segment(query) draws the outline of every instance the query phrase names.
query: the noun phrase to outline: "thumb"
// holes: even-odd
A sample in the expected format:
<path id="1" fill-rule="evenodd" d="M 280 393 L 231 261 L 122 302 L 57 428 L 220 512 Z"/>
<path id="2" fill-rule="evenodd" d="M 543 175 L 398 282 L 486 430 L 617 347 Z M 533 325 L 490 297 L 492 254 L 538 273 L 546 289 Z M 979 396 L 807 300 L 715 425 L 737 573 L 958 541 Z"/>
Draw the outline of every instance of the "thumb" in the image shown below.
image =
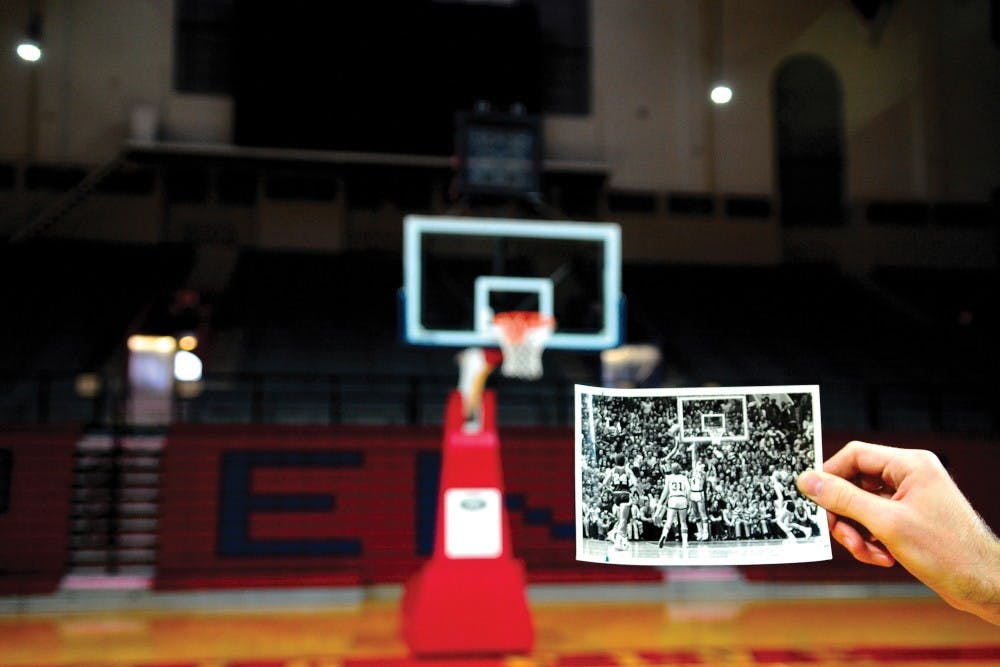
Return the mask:
<path id="1" fill-rule="evenodd" d="M 838 515 L 848 517 L 872 529 L 882 516 L 887 514 L 887 505 L 892 502 L 881 497 L 863 490 L 845 479 L 828 473 L 809 470 L 804 472 L 798 477 L 797 486 L 802 493 L 822 507 Z"/>

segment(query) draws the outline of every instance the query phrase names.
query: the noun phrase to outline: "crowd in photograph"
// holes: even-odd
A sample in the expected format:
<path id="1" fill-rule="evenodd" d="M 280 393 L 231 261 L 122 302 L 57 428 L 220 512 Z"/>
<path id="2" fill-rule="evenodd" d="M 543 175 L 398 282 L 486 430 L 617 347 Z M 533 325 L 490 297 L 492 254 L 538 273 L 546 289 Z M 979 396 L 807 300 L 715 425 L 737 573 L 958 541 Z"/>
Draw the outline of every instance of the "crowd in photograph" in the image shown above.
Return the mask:
<path id="1" fill-rule="evenodd" d="M 623 454 L 637 481 L 632 489 L 627 534 L 628 540 L 658 540 L 661 536 L 662 508 L 660 504 L 664 478 L 673 463 L 678 463 L 683 474 L 692 479 L 696 465 L 703 476 L 708 530 L 701 538 L 715 541 L 753 539 L 783 539 L 807 537 L 820 534 L 815 517 L 817 507 L 798 492 L 793 482 L 798 473 L 815 465 L 811 396 L 807 394 L 747 395 L 746 410 L 737 415 L 727 414 L 727 437 L 716 443 L 702 436 L 693 442 L 681 436 L 676 397 L 593 396 L 584 409 L 581 422 L 583 454 L 582 487 L 584 538 L 605 539 L 618 521 L 617 507 L 613 503 L 611 490 L 602 481 L 606 471 L 614 465 L 616 455 Z M 691 404 L 685 404 L 685 421 L 699 419 Z M 733 429 L 734 419 L 745 420 L 747 429 Z M 696 510 L 688 511 L 687 520 L 693 524 L 699 519 Z"/>

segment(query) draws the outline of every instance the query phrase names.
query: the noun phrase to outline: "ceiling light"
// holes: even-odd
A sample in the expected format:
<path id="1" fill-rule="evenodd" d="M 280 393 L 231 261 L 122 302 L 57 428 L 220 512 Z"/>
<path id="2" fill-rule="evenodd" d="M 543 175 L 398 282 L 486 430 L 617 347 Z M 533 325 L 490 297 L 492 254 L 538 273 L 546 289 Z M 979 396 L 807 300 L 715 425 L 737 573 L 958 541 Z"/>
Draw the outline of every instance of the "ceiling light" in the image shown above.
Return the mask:
<path id="1" fill-rule="evenodd" d="M 710 95 L 711 100 L 716 104 L 721 105 L 729 103 L 733 96 L 733 91 L 728 85 L 722 84 L 718 84 L 711 90 Z"/>
<path id="2" fill-rule="evenodd" d="M 21 59 L 28 62 L 37 62 L 42 57 L 42 51 L 39 45 L 33 41 L 29 40 L 25 40 L 17 45 L 16 52 Z"/>

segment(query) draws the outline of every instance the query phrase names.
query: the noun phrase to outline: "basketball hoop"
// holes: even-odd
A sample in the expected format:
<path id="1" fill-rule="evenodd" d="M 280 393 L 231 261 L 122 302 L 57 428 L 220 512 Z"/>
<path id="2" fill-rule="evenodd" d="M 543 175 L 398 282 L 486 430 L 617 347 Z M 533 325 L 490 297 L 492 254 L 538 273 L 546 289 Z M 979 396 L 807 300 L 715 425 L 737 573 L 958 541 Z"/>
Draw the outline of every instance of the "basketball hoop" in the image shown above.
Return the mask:
<path id="1" fill-rule="evenodd" d="M 724 427 L 711 427 L 707 429 L 709 434 L 710 440 L 713 447 L 719 447 L 722 443 L 723 438 L 725 430 Z"/>
<path id="2" fill-rule="evenodd" d="M 493 317 L 493 328 L 503 353 L 503 360 L 501 371 L 504 376 L 528 380 L 540 379 L 543 373 L 541 358 L 546 342 L 554 330 L 556 320 L 551 316 L 534 311 L 511 311 L 498 313 Z"/>

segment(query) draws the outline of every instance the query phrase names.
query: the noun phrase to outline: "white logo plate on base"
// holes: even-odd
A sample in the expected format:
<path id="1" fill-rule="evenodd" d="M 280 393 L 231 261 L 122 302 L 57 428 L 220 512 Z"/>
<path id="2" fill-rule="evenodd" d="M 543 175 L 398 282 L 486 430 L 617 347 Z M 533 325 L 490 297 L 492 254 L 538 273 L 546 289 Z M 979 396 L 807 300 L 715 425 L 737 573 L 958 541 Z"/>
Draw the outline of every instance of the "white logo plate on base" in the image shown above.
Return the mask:
<path id="1" fill-rule="evenodd" d="M 445 553 L 447 557 L 455 559 L 474 558 L 498 558 L 502 552 L 501 501 L 501 492 L 495 488 L 456 488 L 445 491 Z"/>

